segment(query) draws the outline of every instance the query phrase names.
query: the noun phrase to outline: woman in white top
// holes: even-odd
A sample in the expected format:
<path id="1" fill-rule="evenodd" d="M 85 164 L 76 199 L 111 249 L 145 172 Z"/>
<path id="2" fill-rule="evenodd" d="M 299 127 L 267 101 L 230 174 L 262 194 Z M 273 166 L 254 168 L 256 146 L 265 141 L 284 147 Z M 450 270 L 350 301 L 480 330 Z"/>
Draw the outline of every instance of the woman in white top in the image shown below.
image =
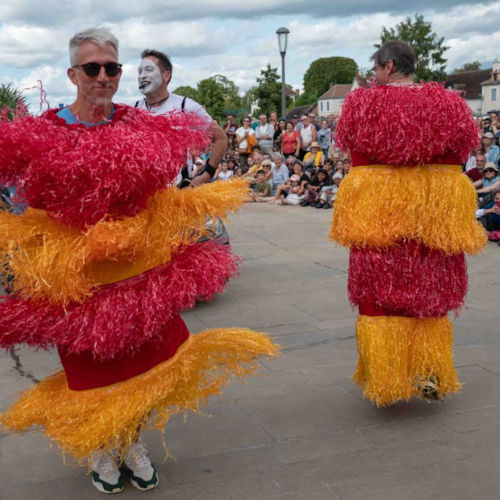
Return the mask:
<path id="1" fill-rule="evenodd" d="M 300 129 L 301 143 L 301 147 L 299 157 L 302 161 L 306 153 L 310 151 L 310 147 L 312 143 L 316 141 L 317 137 L 317 132 L 315 126 L 311 124 L 308 115 L 304 114 L 301 118 L 301 122 L 302 126 Z"/>
<path id="2" fill-rule="evenodd" d="M 245 168 L 249 155 L 247 137 L 250 135 L 255 135 L 254 131 L 251 127 L 251 119 L 248 115 L 242 118 L 242 126 L 236 130 L 236 141 L 238 145 L 238 148 L 240 160 L 240 167 Z"/>

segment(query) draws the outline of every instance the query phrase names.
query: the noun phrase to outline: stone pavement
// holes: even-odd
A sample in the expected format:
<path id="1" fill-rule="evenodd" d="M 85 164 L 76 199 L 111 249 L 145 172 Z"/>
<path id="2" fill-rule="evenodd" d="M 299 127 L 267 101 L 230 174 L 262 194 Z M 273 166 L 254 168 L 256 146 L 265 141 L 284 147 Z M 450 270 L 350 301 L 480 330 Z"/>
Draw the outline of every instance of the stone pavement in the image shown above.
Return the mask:
<path id="1" fill-rule="evenodd" d="M 264 205 L 245 206 L 228 227 L 235 251 L 244 258 L 240 277 L 229 284 L 226 294 L 183 315 L 193 333 L 209 327 L 242 325 L 270 332 L 283 347 L 282 358 L 262 361 L 262 370 L 245 385 L 234 381 L 220 399 L 214 398 L 201 414 L 172 420 L 166 432 L 166 442 L 175 459 L 162 462 L 164 452 L 157 434 L 147 434 L 146 441 L 160 471 L 161 487 L 149 493 L 141 493 L 128 486 L 120 498 L 179 499 L 299 499 L 304 500 L 337 499 L 347 500 L 500 499 L 500 247 L 489 243 L 481 256 L 469 258 L 470 288 L 468 304 L 455 324 L 455 356 L 464 391 L 444 402 L 415 401 L 380 410 L 370 405 L 350 379 L 357 357 L 354 336 L 355 315 L 346 300 L 347 252 L 326 240 L 332 211 Z M 19 436 L 0 435 L 0 499 L 5 500 L 87 499 L 102 498 L 93 488 L 83 469 L 65 467 L 55 449 L 50 448 L 46 439 L 35 432 Z M 18 348 L 16 357 L 0 353 L 0 409 L 5 409 L 19 391 L 58 368 L 57 355 Z"/>

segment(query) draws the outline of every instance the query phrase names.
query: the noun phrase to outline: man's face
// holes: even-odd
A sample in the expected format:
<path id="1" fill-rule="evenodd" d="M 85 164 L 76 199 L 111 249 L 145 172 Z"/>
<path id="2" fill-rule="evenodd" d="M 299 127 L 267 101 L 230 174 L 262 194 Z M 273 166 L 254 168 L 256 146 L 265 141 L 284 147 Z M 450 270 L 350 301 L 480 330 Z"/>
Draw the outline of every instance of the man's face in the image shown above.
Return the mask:
<path id="1" fill-rule="evenodd" d="M 274 111 L 270 113 L 270 120 L 277 121 L 277 112 L 274 112 Z"/>
<path id="2" fill-rule="evenodd" d="M 117 90 L 122 73 L 121 68 L 117 76 L 108 76 L 102 65 L 97 76 L 88 76 L 85 72 L 82 66 L 88 63 L 97 63 L 103 65 L 110 62 L 118 63 L 118 59 L 116 51 L 110 44 L 106 44 L 104 48 L 90 41 L 84 41 L 79 47 L 77 53 L 77 65 L 68 69 L 67 74 L 74 85 L 77 86 L 79 96 L 81 96 L 92 105 L 99 106 L 104 106 L 110 103 Z"/>
<path id="3" fill-rule="evenodd" d="M 164 77 L 158 64 L 153 58 L 147 57 L 142 59 L 138 69 L 138 78 L 139 90 L 145 95 L 153 93 L 160 89 L 164 81 Z"/>
<path id="4" fill-rule="evenodd" d="M 481 155 L 476 157 L 476 166 L 480 173 L 481 172 L 482 172 L 485 166 L 486 161 L 484 156 Z"/>
<path id="5" fill-rule="evenodd" d="M 276 166 L 276 167 L 280 167 L 282 163 L 282 161 L 281 157 L 277 156 L 274 158 L 274 162 Z"/>
<path id="6" fill-rule="evenodd" d="M 301 120 L 302 124 L 304 127 L 308 127 L 310 123 L 309 121 L 309 117 L 307 116 L 302 116 Z"/>
<path id="7" fill-rule="evenodd" d="M 309 117 L 310 122 L 314 124 L 316 120 L 316 116 L 314 114 L 310 114 Z"/>
<path id="8" fill-rule="evenodd" d="M 263 114 L 261 116 L 260 114 L 259 120 L 262 125 L 265 125 L 267 122 L 267 116 Z"/>

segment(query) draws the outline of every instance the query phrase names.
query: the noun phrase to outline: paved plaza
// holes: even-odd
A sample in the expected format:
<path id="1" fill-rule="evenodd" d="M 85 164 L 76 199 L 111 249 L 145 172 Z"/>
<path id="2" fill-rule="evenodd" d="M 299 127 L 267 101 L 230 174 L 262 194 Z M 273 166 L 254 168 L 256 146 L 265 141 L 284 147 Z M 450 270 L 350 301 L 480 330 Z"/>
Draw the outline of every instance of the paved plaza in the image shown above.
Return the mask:
<path id="1" fill-rule="evenodd" d="M 373 408 L 350 379 L 357 358 L 354 334 L 355 313 L 346 298 L 348 253 L 327 240 L 332 210 L 253 204 L 244 207 L 228 226 L 235 252 L 244 258 L 240 276 L 230 282 L 226 293 L 182 315 L 193 333 L 211 327 L 244 326 L 268 332 L 283 346 L 281 358 L 261 361 L 262 369 L 245 384 L 234 381 L 220 398 L 214 398 L 201 414 L 174 418 L 167 427 L 165 441 L 173 457 L 164 462 L 165 451 L 157 433 L 146 434 L 145 441 L 160 472 L 160 488 L 143 494 L 128 485 L 119 498 L 227 500 L 231 499 L 343 500 L 500 499 L 500 248 L 490 242 L 482 254 L 468 259 L 470 279 L 469 297 L 460 317 L 455 321 L 455 356 L 460 379 L 464 384 L 462 393 L 442 402 L 413 401 L 385 409 Z M 12 437 L 0 433 L 0 500 L 76 500 L 104 498 L 93 487 L 84 469 L 64 466 L 58 453 L 38 432 Z M 4 410 L 20 390 L 58 369 L 57 354 L 19 348 L 14 355 L 0 353 L 0 410 Z"/>

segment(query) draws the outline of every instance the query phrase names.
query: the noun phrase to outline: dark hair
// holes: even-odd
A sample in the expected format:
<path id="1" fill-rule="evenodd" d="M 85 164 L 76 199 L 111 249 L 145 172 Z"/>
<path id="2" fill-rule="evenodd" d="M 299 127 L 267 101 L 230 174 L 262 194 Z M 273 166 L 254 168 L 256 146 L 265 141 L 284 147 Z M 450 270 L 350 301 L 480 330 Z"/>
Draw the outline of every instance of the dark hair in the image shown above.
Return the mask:
<path id="1" fill-rule="evenodd" d="M 395 72 L 401 73 L 407 76 L 415 73 L 415 65 L 416 63 L 413 51 L 407 42 L 399 40 L 394 40 L 386 43 L 377 50 L 370 58 L 377 64 L 382 67 L 386 65 L 388 61 L 393 61 Z"/>
<path id="2" fill-rule="evenodd" d="M 318 178 L 318 174 L 322 173 L 325 175 L 325 179 L 323 182 L 324 185 L 332 185 L 332 179 L 328 172 L 325 169 L 319 168 L 315 174 L 312 179 L 311 184 L 316 186 L 321 184 Z"/>
<path id="3" fill-rule="evenodd" d="M 332 159 L 328 158 L 326 159 L 325 160 L 325 164 L 327 163 L 332 165 L 332 168 L 334 163 Z"/>
<path id="4" fill-rule="evenodd" d="M 261 169 L 256 172 L 256 176 L 261 174 L 264 175 L 265 175 L 265 171 Z"/>
<path id="5" fill-rule="evenodd" d="M 243 126 L 243 122 L 247 119 L 252 123 L 252 119 L 251 116 L 247 115 L 246 115 L 241 118 L 241 126 Z"/>
<path id="6" fill-rule="evenodd" d="M 144 49 L 141 54 L 141 58 L 150 57 L 154 57 L 158 60 L 161 71 L 169 71 L 172 78 L 173 68 L 171 62 L 168 56 L 164 53 L 156 50 L 150 49 Z"/>

